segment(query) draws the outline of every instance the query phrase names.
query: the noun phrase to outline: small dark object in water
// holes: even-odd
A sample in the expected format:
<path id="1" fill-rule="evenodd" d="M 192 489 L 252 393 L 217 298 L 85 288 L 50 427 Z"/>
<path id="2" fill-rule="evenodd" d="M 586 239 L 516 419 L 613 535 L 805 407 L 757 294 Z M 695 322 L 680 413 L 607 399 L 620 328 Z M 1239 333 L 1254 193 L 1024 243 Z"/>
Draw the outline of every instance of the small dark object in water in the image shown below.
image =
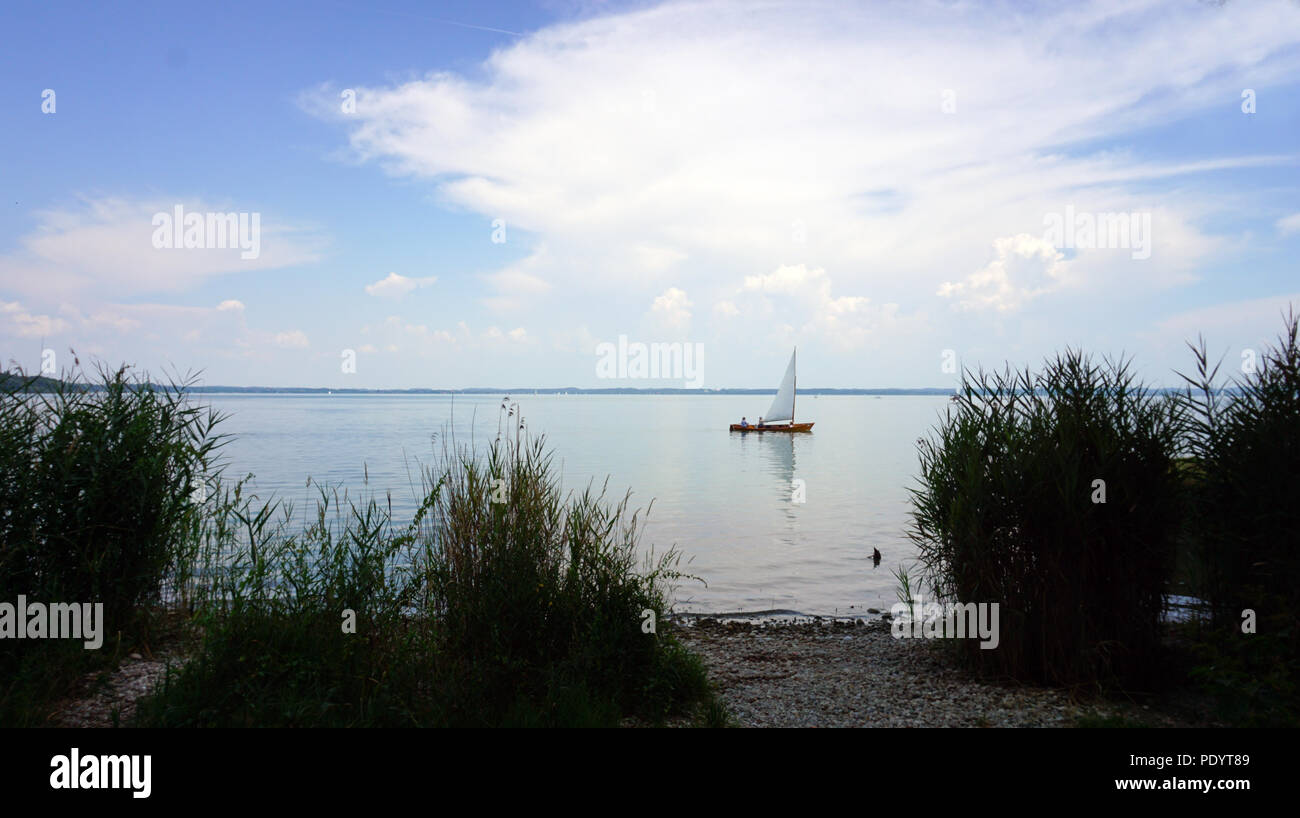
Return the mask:
<path id="1" fill-rule="evenodd" d="M 878 566 L 882 558 L 880 553 L 878 549 L 873 548 L 873 554 L 872 558 L 873 560 L 873 564 Z"/>

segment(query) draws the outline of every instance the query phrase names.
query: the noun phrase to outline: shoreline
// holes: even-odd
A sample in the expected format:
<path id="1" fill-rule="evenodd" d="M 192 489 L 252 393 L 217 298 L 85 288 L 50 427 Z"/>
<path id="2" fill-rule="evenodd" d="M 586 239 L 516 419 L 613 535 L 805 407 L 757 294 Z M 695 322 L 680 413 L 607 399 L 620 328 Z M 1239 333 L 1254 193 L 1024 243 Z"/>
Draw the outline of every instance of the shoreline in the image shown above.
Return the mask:
<path id="1" fill-rule="evenodd" d="M 1176 727 L 1223 726 L 1199 712 L 1192 714 L 1176 694 L 1154 701 L 1155 706 L 1111 697 L 1077 696 L 1064 689 L 978 678 L 955 663 L 939 639 L 893 638 L 888 615 L 843 617 L 807 615 L 791 611 L 772 610 L 721 614 L 674 614 L 668 618 L 673 636 L 703 661 L 709 680 L 736 727 L 1042 727 L 1123 726 Z M 137 704 L 153 693 L 169 667 L 179 668 L 187 662 L 193 649 L 178 632 L 172 632 L 155 653 L 124 655 L 116 667 L 85 674 L 77 692 L 55 704 L 45 723 L 60 727 L 128 727 Z M 680 718 L 669 723 L 686 727 Z"/>
<path id="2" fill-rule="evenodd" d="M 1210 725 L 1208 720 L 1167 708 L 1098 697 L 1074 697 L 1067 690 L 979 679 L 954 664 L 937 640 L 893 638 L 884 620 L 827 620 L 794 623 L 754 622 L 706 617 L 673 630 L 681 642 L 704 660 L 710 680 L 738 727 L 1076 727 L 1094 723 L 1169 727 Z"/>

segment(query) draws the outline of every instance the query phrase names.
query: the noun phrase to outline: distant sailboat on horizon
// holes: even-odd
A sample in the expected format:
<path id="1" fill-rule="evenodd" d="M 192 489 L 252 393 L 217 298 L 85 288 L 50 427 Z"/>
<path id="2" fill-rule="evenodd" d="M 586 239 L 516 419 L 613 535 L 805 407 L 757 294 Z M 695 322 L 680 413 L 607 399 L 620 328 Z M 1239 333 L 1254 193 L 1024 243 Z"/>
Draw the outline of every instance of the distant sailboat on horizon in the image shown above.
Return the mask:
<path id="1" fill-rule="evenodd" d="M 743 417 L 741 423 L 730 425 L 730 432 L 747 432 L 751 431 L 764 432 L 811 432 L 814 423 L 795 423 L 795 403 L 797 387 L 796 365 L 797 347 L 793 352 L 779 389 L 766 415 L 761 417 L 761 424 L 748 424 Z"/>

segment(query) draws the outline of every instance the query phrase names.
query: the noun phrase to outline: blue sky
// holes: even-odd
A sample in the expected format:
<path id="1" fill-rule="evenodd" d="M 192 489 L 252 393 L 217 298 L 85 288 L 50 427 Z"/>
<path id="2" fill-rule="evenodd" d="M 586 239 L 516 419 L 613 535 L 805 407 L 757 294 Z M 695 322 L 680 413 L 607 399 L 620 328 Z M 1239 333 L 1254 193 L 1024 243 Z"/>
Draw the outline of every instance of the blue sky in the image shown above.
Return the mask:
<path id="1" fill-rule="evenodd" d="M 147 368 L 201 371 L 212 384 L 383 387 L 683 385 L 597 379 L 597 345 L 618 340 L 702 344 L 705 387 L 775 386 L 792 345 L 800 346 L 800 384 L 823 387 L 952 385 L 945 359 L 967 366 L 1030 363 L 1067 345 L 1132 356 L 1149 380 L 1171 385 L 1197 332 L 1233 364 L 1279 331 L 1279 312 L 1300 299 L 1300 3 L 1146 0 L 1083 3 L 386 3 L 231 4 L 215 10 L 166 4 L 7 3 L 0 35 L 0 181 L 0 358 L 39 370 L 43 350 Z M 154 247 L 154 214 L 184 211 L 259 213 L 259 256 L 241 259 L 238 250 Z M 1123 212 L 1142 230 L 1120 246 L 1061 247 L 1044 234 L 1048 219 L 1069 209 L 1085 221 Z M 53 113 L 42 112 L 44 89 L 55 91 Z"/>

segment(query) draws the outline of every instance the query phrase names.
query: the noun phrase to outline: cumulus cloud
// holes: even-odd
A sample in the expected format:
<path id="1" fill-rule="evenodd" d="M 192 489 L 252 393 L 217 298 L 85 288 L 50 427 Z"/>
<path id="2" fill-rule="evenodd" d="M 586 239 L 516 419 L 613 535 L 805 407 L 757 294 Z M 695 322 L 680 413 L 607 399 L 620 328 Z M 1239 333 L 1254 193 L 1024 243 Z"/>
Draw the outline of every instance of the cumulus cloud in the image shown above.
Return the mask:
<path id="1" fill-rule="evenodd" d="M 746 276 L 733 301 L 724 301 L 715 306 L 715 313 L 724 317 L 745 315 L 771 321 L 784 328 L 782 343 L 794 342 L 797 334 L 822 338 L 841 348 L 855 348 L 878 338 L 882 330 L 897 329 L 901 319 L 896 303 L 875 304 L 870 297 L 859 295 L 836 295 L 830 277 L 824 269 L 799 264 L 782 266 L 767 274 Z"/>
<path id="2" fill-rule="evenodd" d="M 437 277 L 412 278 L 390 272 L 385 278 L 365 286 L 365 290 L 369 295 L 381 297 L 399 299 L 418 288 L 430 286 L 437 282 Z"/>
<path id="3" fill-rule="evenodd" d="M 965 310 L 991 309 L 1003 313 L 1019 309 L 1034 298 L 1063 286 L 1066 273 L 1064 254 L 1046 239 L 1025 234 L 999 238 L 993 243 L 994 257 L 987 265 L 958 282 L 944 282 L 936 292 L 940 296 L 953 299 L 958 308 Z"/>
<path id="4" fill-rule="evenodd" d="M 1104 184 L 1123 210 L 1149 209 L 1153 194 L 1192 235 L 1186 254 L 1210 249 L 1187 211 L 1215 204 L 1217 190 L 1186 183 L 1194 175 L 1285 161 L 1285 157 L 1238 155 L 1165 162 L 1097 145 L 1235 97 L 1242 87 L 1284 82 L 1300 67 L 1300 7 L 1289 3 L 1231 4 L 1224 8 L 1175 0 L 1070 4 L 1008 19 L 1002 5 L 890 3 L 741 3 L 717 2 L 665 4 L 552 26 L 499 49 L 472 75 L 444 71 L 399 84 L 357 89 L 357 113 L 341 120 L 355 154 L 394 173 L 430 179 L 447 201 L 534 235 L 547 251 L 490 277 L 489 307 L 502 310 L 522 307 L 521 286 L 539 294 L 562 282 L 597 298 L 628 289 L 651 296 L 671 283 L 692 292 L 714 293 L 736 277 L 778 259 L 833 271 L 848 291 L 881 291 L 877 300 L 921 310 L 948 277 L 942 271 L 969 268 L 995 238 L 1040 232 L 1042 215 Z M 826 309 L 827 320 L 861 312 L 864 303 L 849 300 Z M 307 100 L 320 112 L 338 109 L 335 88 Z M 1135 280 L 1158 288 L 1175 279 L 1154 276 Z M 1018 300 L 1013 291 L 992 298 L 994 306 Z"/>
<path id="5" fill-rule="evenodd" d="M 503 331 L 497 327 L 491 326 L 484 332 L 483 337 L 485 341 L 520 343 L 525 343 L 530 341 L 526 331 L 523 327 L 518 327 L 508 331 Z"/>
<path id="6" fill-rule="evenodd" d="M 494 359 L 459 351 L 495 349 L 508 372 L 568 376 L 536 340 L 579 351 L 644 319 L 689 322 L 734 342 L 709 347 L 713 370 L 744 373 L 757 338 L 774 347 L 815 338 L 850 348 L 889 340 L 894 377 L 930 379 L 911 361 L 932 360 L 932 347 L 985 342 L 990 356 L 1003 355 L 1001 339 L 979 330 L 1013 315 L 1021 331 L 1033 321 L 1053 343 L 1086 320 L 1055 292 L 1135 305 L 1126 328 L 1155 321 L 1153 292 L 1186 286 L 1215 273 L 1215 256 L 1233 245 L 1243 214 L 1269 213 L 1250 238 L 1295 235 L 1300 226 L 1235 170 L 1293 163 L 1295 157 L 1261 155 L 1251 142 L 1191 141 L 1172 149 L 1151 135 L 1213 114 L 1237 118 L 1240 89 L 1286 88 L 1300 71 L 1300 5 L 1276 0 L 1222 5 L 1174 0 L 1097 0 L 1047 6 L 1022 15 L 1008 3 L 868 3 L 703 0 L 636 7 L 553 25 L 505 43 L 482 62 L 357 90 L 356 113 L 340 117 L 336 87 L 306 95 L 308 106 L 337 122 L 352 158 L 422 181 L 448 209 L 510 224 L 509 242 L 485 246 L 467 283 L 489 318 L 454 304 L 473 325 L 370 318 L 371 350 L 448 351 L 449 367 L 391 368 L 395 380 L 412 370 L 478 374 Z M 352 326 L 256 319 L 256 305 L 219 301 L 211 284 L 227 274 L 292 266 L 320 258 L 321 238 L 263 212 L 261 254 L 241 260 L 239 250 L 163 251 L 151 246 L 152 216 L 182 201 L 187 211 L 253 210 L 254 204 L 148 198 L 93 198 L 39 214 L 36 225 L 0 261 L 0 332 L 19 339 L 48 329 L 62 337 L 88 334 L 108 348 L 129 337 L 155 346 L 208 343 L 215 354 L 322 360 L 338 371 L 331 345 L 360 348 Z M 1072 204 L 1091 211 L 1152 213 L 1151 258 L 1084 248 L 1053 255 L 1038 242 L 1044 216 Z M 368 284 L 372 295 L 398 298 L 427 280 L 393 275 Z M 851 357 L 808 355 L 806 364 L 838 377 Z M 162 294 L 197 292 L 208 307 L 148 304 Z M 917 343 L 928 311 L 943 310 L 945 324 Z M 1196 303 L 1200 292 L 1189 287 L 1176 303 Z"/>
<path id="7" fill-rule="evenodd" d="M 693 305 L 683 290 L 675 287 L 670 287 L 654 299 L 650 311 L 652 318 L 662 327 L 672 330 L 683 330 L 689 327 L 691 316 L 690 309 Z"/>

